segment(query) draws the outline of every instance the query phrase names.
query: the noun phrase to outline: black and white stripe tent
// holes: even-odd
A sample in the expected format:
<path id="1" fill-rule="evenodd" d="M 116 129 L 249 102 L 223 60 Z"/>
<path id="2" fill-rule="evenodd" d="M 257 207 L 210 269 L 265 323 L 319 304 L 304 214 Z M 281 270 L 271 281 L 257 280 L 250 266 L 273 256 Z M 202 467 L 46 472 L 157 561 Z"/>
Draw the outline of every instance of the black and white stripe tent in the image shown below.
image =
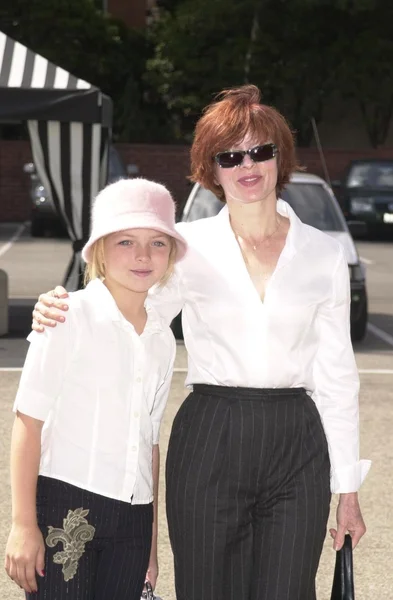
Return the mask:
<path id="1" fill-rule="evenodd" d="M 89 83 L 77 78 L 9 37 L 0 31 L 0 121 L 15 120 L 27 121 L 33 157 L 38 175 L 51 197 L 56 208 L 63 218 L 73 243 L 74 254 L 65 278 L 65 284 L 68 290 L 81 288 L 82 282 L 80 251 L 89 234 L 91 201 L 107 181 L 108 159 L 112 120 L 112 100 Z"/>

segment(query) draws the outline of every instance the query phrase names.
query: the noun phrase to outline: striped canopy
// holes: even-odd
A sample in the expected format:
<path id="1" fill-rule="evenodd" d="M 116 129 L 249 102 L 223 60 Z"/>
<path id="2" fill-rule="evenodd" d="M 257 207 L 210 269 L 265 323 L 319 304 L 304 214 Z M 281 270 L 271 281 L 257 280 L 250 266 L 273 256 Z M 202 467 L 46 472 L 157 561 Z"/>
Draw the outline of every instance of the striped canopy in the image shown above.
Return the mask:
<path id="1" fill-rule="evenodd" d="M 64 282 L 68 290 L 76 289 L 82 286 L 82 263 L 80 251 L 89 234 L 91 201 L 107 181 L 108 153 L 112 120 L 112 104 L 111 99 L 89 83 L 76 77 L 42 57 L 0 31 L 0 121 L 17 120 L 27 121 L 33 157 L 37 173 L 58 212 L 64 220 L 73 243 L 74 254 Z"/>

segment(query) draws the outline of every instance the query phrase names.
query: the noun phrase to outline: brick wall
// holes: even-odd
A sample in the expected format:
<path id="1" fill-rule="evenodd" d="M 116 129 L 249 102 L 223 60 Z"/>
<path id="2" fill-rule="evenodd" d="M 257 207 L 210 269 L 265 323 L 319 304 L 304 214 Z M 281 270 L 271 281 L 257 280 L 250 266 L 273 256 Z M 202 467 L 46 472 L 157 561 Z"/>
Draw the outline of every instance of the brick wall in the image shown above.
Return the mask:
<path id="1" fill-rule="evenodd" d="M 190 185 L 186 178 L 189 174 L 189 147 L 174 145 L 122 144 L 118 144 L 117 147 L 125 163 L 138 165 L 140 176 L 152 179 L 165 184 L 173 194 L 180 209 L 183 205 L 190 190 Z M 0 222 L 19 222 L 28 219 L 30 214 L 29 183 L 29 176 L 23 172 L 23 164 L 32 160 L 29 143 L 25 141 L 0 141 Z M 342 176 L 349 161 L 358 158 L 393 158 L 393 147 L 378 150 L 368 149 L 345 150 L 341 149 L 324 149 L 325 158 L 331 179 L 338 179 Z M 316 147 L 298 150 L 300 163 L 307 167 L 307 171 L 324 176 L 321 162 Z"/>
<path id="2" fill-rule="evenodd" d="M 30 146 L 29 142 L 23 141 L 6 141 L 0 140 L 0 222 L 24 221 L 30 218 L 29 182 L 31 177 L 23 172 L 23 165 L 32 160 Z"/>
<path id="3" fill-rule="evenodd" d="M 147 0 L 107 0 L 107 10 L 112 16 L 123 21 L 128 27 L 142 28 L 146 26 L 147 8 Z"/>
<path id="4" fill-rule="evenodd" d="M 189 174 L 189 146 L 169 145 L 133 144 L 117 144 L 117 148 L 123 159 L 125 165 L 130 164 L 136 164 L 139 169 L 139 176 L 154 180 L 165 184 L 171 192 L 177 203 L 178 209 L 182 207 L 189 194 L 191 187 L 190 182 L 186 179 Z"/>

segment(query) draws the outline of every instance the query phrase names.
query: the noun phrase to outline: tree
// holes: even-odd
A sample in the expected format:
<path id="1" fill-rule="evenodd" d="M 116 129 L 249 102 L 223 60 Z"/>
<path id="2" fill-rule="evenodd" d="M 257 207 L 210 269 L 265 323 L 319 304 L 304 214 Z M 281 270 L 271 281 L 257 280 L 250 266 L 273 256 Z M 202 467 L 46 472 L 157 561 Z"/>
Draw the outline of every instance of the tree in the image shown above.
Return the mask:
<path id="1" fill-rule="evenodd" d="M 337 19 L 341 9 L 327 3 L 310 0 L 244 0 L 240 3 L 236 0 L 185 0 L 163 15 L 154 32 L 156 51 L 154 59 L 148 62 L 150 81 L 159 91 L 177 120 L 179 136 L 189 138 L 195 121 L 204 105 L 221 89 L 249 82 L 257 84 L 262 90 L 265 102 L 273 104 L 282 110 L 297 131 L 299 144 L 308 145 L 312 137 L 311 116 L 320 121 L 325 101 L 334 87 L 339 58 L 336 51 Z"/>
<path id="2" fill-rule="evenodd" d="M 160 19 L 153 29 L 152 38 L 155 48 L 155 55 L 147 64 L 148 71 L 147 78 L 151 85 L 158 91 L 171 112 L 176 134 L 179 139 L 190 140 L 195 121 L 204 105 L 222 88 L 244 83 L 244 63 L 248 48 L 252 19 L 254 0 L 244 0 L 240 2 L 233 0 L 185 0 L 177 5 L 173 12 L 162 12 Z"/>
<path id="3" fill-rule="evenodd" d="M 337 72 L 341 62 L 340 43 L 345 33 L 342 11 L 331 3 L 318 2 L 309 0 L 293 0 L 289 3 L 284 0 L 267 1 L 259 13 L 259 32 L 255 41 L 250 70 L 255 80 L 262 87 L 265 101 L 278 107 L 286 116 L 297 133 L 297 141 L 300 146 L 309 146 L 313 134 L 311 122 L 312 116 L 318 123 L 322 118 L 325 105 L 337 85 Z"/>
<path id="4" fill-rule="evenodd" d="M 221 89 L 249 82 L 255 83 L 262 89 L 264 101 L 278 107 L 288 118 L 297 133 L 298 144 L 308 146 L 312 139 L 311 117 L 319 122 L 323 117 L 324 108 L 334 93 L 353 99 L 359 103 L 370 139 L 374 146 L 385 141 L 393 110 L 391 57 L 393 41 L 390 30 L 393 9 L 381 0 L 242 0 L 160 0 L 167 7 L 153 31 L 154 58 L 148 61 L 147 79 L 166 104 L 172 116 L 177 138 L 190 140 L 195 121 L 203 108 Z"/>
<path id="5" fill-rule="evenodd" d="M 146 62 L 153 50 L 144 33 L 127 28 L 124 23 L 104 14 L 96 8 L 92 0 L 19 0 L 0 8 L 0 19 L 2 30 L 10 36 L 77 76 L 88 81 L 110 96 L 114 102 L 114 134 L 116 139 L 142 141 L 147 132 L 154 136 L 154 132 L 149 126 L 143 127 L 143 123 L 157 122 L 157 115 L 165 109 L 159 100 L 154 100 L 151 105 L 145 98 L 146 86 L 143 80 Z"/>
<path id="6" fill-rule="evenodd" d="M 340 85 L 344 98 L 350 98 L 356 101 L 359 105 L 367 133 L 373 147 L 377 147 L 386 141 L 393 113 L 393 73 L 391 65 L 393 54 L 393 41 L 391 27 L 393 16 L 393 7 L 377 0 L 363 0 L 363 4 L 352 15 L 349 32 L 342 50 L 343 58 L 339 73 L 340 77 Z"/>

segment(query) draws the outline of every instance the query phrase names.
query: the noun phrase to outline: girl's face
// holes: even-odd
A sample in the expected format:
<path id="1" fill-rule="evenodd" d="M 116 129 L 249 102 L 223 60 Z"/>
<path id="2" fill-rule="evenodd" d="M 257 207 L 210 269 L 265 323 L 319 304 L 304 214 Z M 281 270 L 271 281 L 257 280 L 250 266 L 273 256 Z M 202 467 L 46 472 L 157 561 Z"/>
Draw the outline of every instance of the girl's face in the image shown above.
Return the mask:
<path id="1" fill-rule="evenodd" d="M 215 165 L 215 176 L 218 183 L 224 190 L 225 198 L 228 203 L 234 202 L 244 204 L 248 204 L 264 200 L 268 198 L 276 199 L 276 194 L 275 190 L 277 183 L 277 158 L 275 157 L 268 161 L 257 163 L 252 160 L 249 155 L 246 154 L 241 165 L 233 168 L 220 168 L 218 164 Z M 231 151 L 238 150 L 248 150 L 256 146 L 271 142 L 271 140 L 260 140 L 248 134 L 241 142 L 233 147 L 226 149 Z"/>
<path id="2" fill-rule="evenodd" d="M 141 229 L 131 229 L 111 234 L 104 239 L 104 251 L 105 279 L 107 283 L 125 288 L 132 292 L 145 293 L 155 284 L 161 280 L 167 271 L 171 247 L 171 241 L 169 236 L 156 230 L 140 228 Z"/>

